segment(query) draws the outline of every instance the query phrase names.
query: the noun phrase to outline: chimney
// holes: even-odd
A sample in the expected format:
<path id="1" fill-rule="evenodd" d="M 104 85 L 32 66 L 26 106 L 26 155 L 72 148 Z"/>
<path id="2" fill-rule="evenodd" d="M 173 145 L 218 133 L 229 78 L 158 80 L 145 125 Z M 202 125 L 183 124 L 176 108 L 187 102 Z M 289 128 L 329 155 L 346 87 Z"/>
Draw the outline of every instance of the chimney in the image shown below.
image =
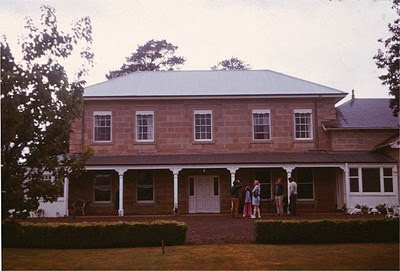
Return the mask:
<path id="1" fill-rule="evenodd" d="M 354 101 L 355 99 L 354 89 L 352 89 L 352 95 L 351 100 Z"/>

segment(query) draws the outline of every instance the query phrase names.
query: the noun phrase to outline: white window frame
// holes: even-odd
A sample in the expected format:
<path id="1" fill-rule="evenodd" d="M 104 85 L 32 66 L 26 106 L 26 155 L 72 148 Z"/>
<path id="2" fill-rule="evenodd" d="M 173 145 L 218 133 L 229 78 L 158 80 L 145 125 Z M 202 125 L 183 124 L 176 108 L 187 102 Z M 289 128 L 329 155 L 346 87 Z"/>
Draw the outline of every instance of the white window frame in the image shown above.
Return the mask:
<path id="1" fill-rule="evenodd" d="M 313 140 L 313 132 L 314 128 L 313 119 L 313 114 L 312 109 L 294 109 L 293 114 L 293 123 L 294 139 L 297 140 L 302 141 L 306 141 Z M 310 137 L 306 138 L 297 138 L 296 135 L 296 115 L 297 113 L 302 114 L 306 113 L 310 113 L 310 132 L 309 130 Z"/>
<path id="2" fill-rule="evenodd" d="M 112 184 L 112 175 L 110 174 L 95 174 L 95 178 L 93 180 L 93 203 L 98 204 L 110 204 L 112 201 L 112 191 L 113 193 Z M 110 200 L 108 201 L 96 201 L 95 194 L 95 187 L 96 177 L 98 176 L 103 176 L 103 177 L 107 176 L 109 178 L 110 182 Z"/>
<path id="3" fill-rule="evenodd" d="M 251 119 L 252 117 L 252 132 L 253 140 L 256 141 L 270 141 L 272 137 L 271 117 L 271 110 L 269 109 L 265 109 L 261 110 L 252 110 Z M 254 126 L 255 128 L 254 118 L 254 114 L 268 114 L 268 120 L 269 134 L 269 138 L 263 139 L 255 139 Z"/>
<path id="4" fill-rule="evenodd" d="M 384 195 L 391 196 L 396 195 L 395 186 L 396 188 L 395 183 L 394 170 L 392 166 L 378 165 L 353 165 L 348 168 L 354 169 L 358 169 L 359 192 L 349 192 L 350 195 L 362 195 L 367 196 L 380 195 Z M 380 175 L 380 192 L 363 192 L 362 181 L 362 168 L 375 168 L 379 169 Z M 384 168 L 391 168 L 392 170 L 392 183 L 393 191 L 391 192 L 384 192 Z"/>
<path id="5" fill-rule="evenodd" d="M 136 202 L 139 203 L 146 203 L 151 204 L 155 202 L 155 186 L 154 177 L 154 173 L 152 173 L 152 178 L 153 194 L 153 200 L 138 200 L 138 175 L 136 175 Z"/>
<path id="6" fill-rule="evenodd" d="M 194 141 L 199 142 L 209 142 L 213 141 L 213 117 L 212 110 L 194 110 L 193 117 L 193 135 Z M 198 114 L 202 115 L 209 114 L 211 115 L 211 138 L 209 139 L 196 139 L 196 115 Z"/>
<path id="7" fill-rule="evenodd" d="M 136 137 L 135 135 L 136 142 L 154 142 L 155 128 L 155 118 L 154 111 L 136 111 L 135 116 L 135 123 Z M 153 123 L 152 126 L 153 127 L 151 135 L 152 139 L 140 139 L 138 138 L 139 134 L 138 125 L 138 115 L 152 115 L 153 119 Z"/>
<path id="8" fill-rule="evenodd" d="M 108 143 L 112 142 L 113 135 L 112 131 L 113 125 L 112 111 L 94 111 L 93 114 L 93 142 L 98 143 Z M 95 116 L 107 116 L 109 115 L 110 117 L 110 140 L 95 140 Z"/>

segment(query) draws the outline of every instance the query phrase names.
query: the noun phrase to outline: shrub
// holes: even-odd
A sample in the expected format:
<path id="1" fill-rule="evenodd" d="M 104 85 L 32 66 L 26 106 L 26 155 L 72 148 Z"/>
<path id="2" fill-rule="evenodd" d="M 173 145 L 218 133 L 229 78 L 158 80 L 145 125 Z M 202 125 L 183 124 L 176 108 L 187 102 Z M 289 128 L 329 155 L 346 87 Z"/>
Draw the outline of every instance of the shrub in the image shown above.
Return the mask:
<path id="1" fill-rule="evenodd" d="M 388 242 L 399 241 L 399 220 L 394 220 L 380 219 L 378 220 L 314 220 L 298 221 L 294 220 L 288 221 L 256 221 L 255 226 L 255 239 L 256 243 L 292 244 L 293 243 L 332 243 L 355 242 Z"/>
<path id="2" fill-rule="evenodd" d="M 366 205 L 362 205 L 361 208 L 361 212 L 364 214 L 368 214 L 369 211 L 369 207 Z"/>
<path id="3" fill-rule="evenodd" d="M 380 204 L 376 206 L 376 209 L 382 214 L 387 214 L 386 205 L 384 204 Z"/>
<path id="4" fill-rule="evenodd" d="M 2 222 L 3 244 L 4 247 L 61 248 L 95 248 L 118 247 L 153 246 L 161 245 L 162 239 L 166 245 L 173 245 L 184 244 L 186 237 L 187 227 L 185 223 L 162 221 L 157 221 L 153 222 L 144 222 L 140 223 L 132 222 L 100 223 L 30 223 Z"/>

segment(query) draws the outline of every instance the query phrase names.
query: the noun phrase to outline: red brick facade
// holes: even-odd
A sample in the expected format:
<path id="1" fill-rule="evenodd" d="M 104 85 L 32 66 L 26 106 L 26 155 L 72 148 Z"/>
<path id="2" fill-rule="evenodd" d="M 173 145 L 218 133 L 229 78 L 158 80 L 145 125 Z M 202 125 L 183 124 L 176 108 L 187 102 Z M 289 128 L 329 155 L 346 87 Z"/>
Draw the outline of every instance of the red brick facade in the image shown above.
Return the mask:
<path id="1" fill-rule="evenodd" d="M 183 153 L 188 154 L 234 152 L 302 152 L 315 150 L 330 151 L 372 151 L 377 144 L 392 136 L 395 132 L 391 130 L 377 130 L 371 131 L 355 130 L 325 131 L 322 126 L 322 122 L 336 119 L 335 98 L 320 98 L 316 99 L 304 98 L 280 99 L 236 99 L 162 100 L 113 100 L 85 101 L 84 117 L 74 123 L 70 144 L 70 152 L 79 153 L 83 146 L 90 145 L 97 155 L 110 154 L 114 155 Z M 165 169 L 154 170 L 154 203 L 138 203 L 136 198 L 137 170 L 129 170 L 124 175 L 124 214 L 170 214 L 174 205 L 174 185 L 172 171 Z M 313 199 L 298 201 L 300 211 L 334 211 L 337 207 L 337 180 L 342 170 L 338 168 L 317 168 L 313 169 Z M 109 171 L 112 176 L 111 202 L 106 204 L 95 204 L 93 182 L 96 171 L 90 171 L 85 175 L 71 183 L 70 192 L 70 209 L 74 200 L 85 199 L 87 214 L 117 214 L 116 199 L 119 178 L 116 171 Z M 179 174 L 178 200 L 180 213 L 189 213 L 189 176 L 206 174 L 219 177 L 220 189 L 220 209 L 223 214 L 230 211 L 230 195 L 231 175 L 227 169 L 182 169 Z M 112 111 L 112 143 L 93 143 L 93 115 L 94 111 Z M 154 141 L 149 143 L 136 142 L 135 119 L 136 111 L 153 111 L 155 128 Z M 198 142 L 194 140 L 194 110 L 212 110 L 212 131 L 213 137 L 211 142 Z M 295 140 L 294 135 L 294 113 L 296 109 L 312 109 L 313 140 Z M 270 109 L 271 125 L 271 140 L 253 141 L 252 110 Z M 241 168 L 236 173 L 236 178 L 247 184 L 251 184 L 255 177 L 255 171 L 260 169 Z M 286 185 L 287 172 L 282 168 L 272 168 L 270 178 L 271 182 L 280 176 Z M 263 211 L 275 212 L 274 200 L 262 201 L 261 207 Z"/>
<path id="2" fill-rule="evenodd" d="M 172 153 L 224 152 L 229 151 L 241 152 L 248 151 L 282 151 L 329 150 L 330 144 L 327 133 L 323 131 L 321 122 L 335 119 L 334 99 L 257 99 L 237 99 L 232 100 L 171 100 L 135 101 L 131 100 L 111 101 L 85 101 L 84 121 L 79 120 L 73 125 L 74 132 L 71 136 L 70 152 L 80 152 L 82 145 L 91 145 L 97 154 Z M 141 143 L 135 142 L 135 111 L 154 111 L 155 125 L 155 143 Z M 193 134 L 193 110 L 212 110 L 213 124 L 213 142 L 195 142 Z M 293 135 L 294 109 L 313 109 L 314 140 L 295 140 Z M 93 111 L 112 111 L 112 143 L 101 144 L 93 142 Z M 252 137 L 252 112 L 256 109 L 271 109 L 271 128 L 272 136 L 271 140 L 260 142 L 254 141 Z M 83 138 L 82 136 L 82 122 L 85 126 Z"/>

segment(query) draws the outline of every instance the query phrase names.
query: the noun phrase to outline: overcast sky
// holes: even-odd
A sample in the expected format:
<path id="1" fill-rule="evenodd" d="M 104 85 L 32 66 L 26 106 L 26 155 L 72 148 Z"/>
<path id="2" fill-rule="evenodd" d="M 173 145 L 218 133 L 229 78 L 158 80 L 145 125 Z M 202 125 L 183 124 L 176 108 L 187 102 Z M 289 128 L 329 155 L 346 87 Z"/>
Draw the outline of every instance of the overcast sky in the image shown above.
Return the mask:
<path id="1" fill-rule="evenodd" d="M 245 0 L 208 1 L 204 0 L 192 1 L 178 1 L 162 0 L 156 1 L 100 0 L 32 1 L 0 0 L 0 33 L 5 35 L 13 50 L 16 51 L 17 39 L 23 33 L 24 17 L 29 16 L 39 22 L 41 4 L 48 4 L 55 7 L 60 29 L 67 30 L 73 19 L 85 16 L 90 16 L 93 28 L 93 50 L 95 54 L 95 65 L 87 79 L 89 85 L 106 80 L 105 74 L 112 69 L 118 69 L 129 55 L 136 50 L 138 44 L 142 44 L 151 39 L 164 39 L 178 46 L 177 54 L 187 58 L 182 70 L 207 70 L 221 60 L 235 56 L 245 61 L 254 69 L 270 69 L 348 92 L 355 88 L 357 97 L 387 97 L 388 89 L 380 83 L 378 77 L 381 72 L 377 68 L 372 58 L 383 45 L 376 40 L 390 36 L 386 25 L 394 20 L 397 14 L 391 9 L 392 1 L 356 0 L 331 1 L 325 0 L 287 0 L 255 1 Z"/>

